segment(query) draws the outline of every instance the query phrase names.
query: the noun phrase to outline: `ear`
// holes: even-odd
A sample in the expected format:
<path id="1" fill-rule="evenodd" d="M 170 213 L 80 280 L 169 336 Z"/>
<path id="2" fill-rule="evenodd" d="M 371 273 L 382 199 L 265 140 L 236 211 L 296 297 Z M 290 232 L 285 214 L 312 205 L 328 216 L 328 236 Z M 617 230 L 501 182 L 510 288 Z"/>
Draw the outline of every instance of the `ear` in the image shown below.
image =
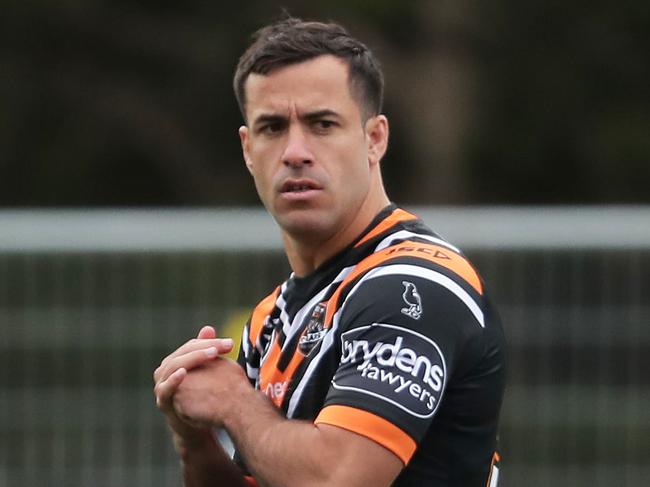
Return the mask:
<path id="1" fill-rule="evenodd" d="M 389 131 L 388 121 L 385 115 L 378 115 L 367 119 L 365 126 L 366 138 L 368 146 L 368 160 L 370 165 L 374 165 L 378 164 L 386 152 L 388 143 Z"/>
<path id="2" fill-rule="evenodd" d="M 247 126 L 243 125 L 238 130 L 242 149 L 243 157 L 245 161 L 246 166 L 250 173 L 252 174 L 253 169 L 253 165 L 249 155 L 249 135 Z"/>

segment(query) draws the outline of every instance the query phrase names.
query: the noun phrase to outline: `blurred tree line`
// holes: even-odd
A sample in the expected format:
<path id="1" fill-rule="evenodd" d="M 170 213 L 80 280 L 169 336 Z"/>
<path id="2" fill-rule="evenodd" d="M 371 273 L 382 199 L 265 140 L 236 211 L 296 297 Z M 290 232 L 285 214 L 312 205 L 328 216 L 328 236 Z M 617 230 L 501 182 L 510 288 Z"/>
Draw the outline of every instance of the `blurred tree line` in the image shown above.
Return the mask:
<path id="1" fill-rule="evenodd" d="M 339 21 L 376 51 L 384 67 L 387 82 L 385 110 L 391 122 L 391 143 L 383 168 L 390 196 L 402 204 L 650 203 L 650 122 L 647 81 L 650 77 L 647 38 L 650 10 L 643 1 L 589 3 L 499 0 L 488 2 L 465 0 L 448 1 L 331 0 L 310 2 L 286 1 L 281 3 L 296 17 Z M 242 121 L 230 88 L 233 70 L 254 29 L 280 16 L 280 5 L 260 0 L 232 3 L 200 1 L 67 0 L 54 3 L 44 1 L 2 2 L 0 17 L 0 206 L 189 206 L 257 204 L 257 198 L 242 161 L 236 130 Z"/>

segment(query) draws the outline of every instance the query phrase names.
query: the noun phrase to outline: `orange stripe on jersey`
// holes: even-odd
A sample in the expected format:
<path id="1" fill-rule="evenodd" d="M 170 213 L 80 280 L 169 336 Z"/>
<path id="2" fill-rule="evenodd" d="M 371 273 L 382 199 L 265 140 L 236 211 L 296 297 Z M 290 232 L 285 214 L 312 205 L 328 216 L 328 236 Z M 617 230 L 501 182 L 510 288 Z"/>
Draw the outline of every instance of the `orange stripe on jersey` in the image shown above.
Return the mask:
<path id="1" fill-rule="evenodd" d="M 399 222 L 418 219 L 418 217 L 404 210 L 397 208 L 359 241 L 355 246 L 356 248 L 378 235 L 387 230 Z"/>
<path id="2" fill-rule="evenodd" d="M 405 432 L 385 419 L 363 410 L 347 406 L 331 405 L 322 409 L 313 423 L 317 424 L 322 423 L 337 426 L 364 436 L 380 444 L 395 454 L 406 465 L 413 455 L 416 449 L 416 442 Z"/>
<path id="3" fill-rule="evenodd" d="M 459 254 L 445 247 L 432 244 L 409 241 L 405 241 L 386 248 L 369 256 L 360 262 L 338 287 L 328 302 L 324 324 L 325 328 L 329 328 L 332 323 L 333 315 L 338 308 L 337 303 L 342 292 L 348 284 L 364 273 L 381 264 L 395 258 L 404 257 L 416 257 L 430 261 L 449 269 L 471 285 L 479 294 L 483 295 L 483 286 L 477 273 L 468 261 Z"/>
<path id="4" fill-rule="evenodd" d="M 282 402 L 295 372 L 304 359 L 305 355 L 296 351 L 284 371 L 280 371 L 277 366 L 281 356 L 281 348 L 276 337 L 269 351 L 260 370 L 260 390 L 266 394 L 277 407 L 281 407 Z"/>
<path id="5" fill-rule="evenodd" d="M 259 372 L 259 379 L 260 391 L 264 392 L 278 408 L 280 406 L 288 385 L 281 380 L 279 371 L 277 369 L 277 365 L 280 355 L 281 349 L 276 338 L 269 349 Z"/>
<path id="6" fill-rule="evenodd" d="M 273 310 L 279 289 L 278 286 L 274 291 L 260 302 L 254 310 L 251 319 L 249 333 L 249 339 L 254 347 L 258 337 L 261 332 L 262 328 L 267 317 Z"/>
<path id="7" fill-rule="evenodd" d="M 391 249 L 385 254 L 387 258 L 391 258 L 405 256 L 413 256 L 425 259 L 447 268 L 462 278 L 474 288 L 479 294 L 483 295 L 483 287 L 479 275 L 469 262 L 463 257 L 447 248 L 436 245 L 409 241 L 408 240 L 384 250 Z"/>
<path id="8" fill-rule="evenodd" d="M 280 408 L 284 399 L 285 394 L 288 389 L 296 371 L 305 358 L 305 355 L 296 350 L 286 367 L 282 371 L 277 367 L 282 355 L 282 350 L 277 333 L 274 340 L 270 345 L 259 372 L 259 380 L 260 390 L 265 393 L 278 408 Z M 253 314 L 253 319 L 263 323 L 267 315 L 272 312 L 276 299 L 276 291 L 258 306 Z"/>

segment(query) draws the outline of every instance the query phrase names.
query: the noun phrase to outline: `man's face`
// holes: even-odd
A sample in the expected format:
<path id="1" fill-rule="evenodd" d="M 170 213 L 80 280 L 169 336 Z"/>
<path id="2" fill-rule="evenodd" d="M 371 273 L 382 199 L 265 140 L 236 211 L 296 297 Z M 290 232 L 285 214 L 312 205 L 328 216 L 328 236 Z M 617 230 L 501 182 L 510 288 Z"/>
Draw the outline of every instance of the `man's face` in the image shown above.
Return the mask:
<path id="1" fill-rule="evenodd" d="M 247 166 L 254 179 L 257 191 L 263 203 L 284 231 L 295 237 L 317 241 L 327 240 L 349 225 L 368 197 L 371 182 L 370 173 L 373 157 L 369 157 L 369 147 L 372 142 L 362 121 L 360 107 L 350 93 L 348 81 L 348 68 L 345 62 L 333 56 L 328 55 L 278 69 L 267 76 L 253 74 L 245 81 L 247 127 L 240 127 L 240 136 Z"/>

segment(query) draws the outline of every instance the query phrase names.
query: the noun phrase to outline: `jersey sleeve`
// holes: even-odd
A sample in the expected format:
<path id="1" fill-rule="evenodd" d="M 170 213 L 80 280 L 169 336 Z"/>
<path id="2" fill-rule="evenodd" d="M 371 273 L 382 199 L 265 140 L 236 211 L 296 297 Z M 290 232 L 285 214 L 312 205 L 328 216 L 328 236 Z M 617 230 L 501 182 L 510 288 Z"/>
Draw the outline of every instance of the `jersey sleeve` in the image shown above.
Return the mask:
<path id="1" fill-rule="evenodd" d="M 412 456 L 443 401 L 448 381 L 456 366 L 457 358 L 471 336 L 481 332 L 479 295 L 472 295 L 471 289 L 444 275 L 430 272 L 401 273 L 399 269 L 393 272 L 384 268 L 357 285 L 350 293 L 343 304 L 340 321 L 340 361 L 331 383 L 324 405 L 315 422 L 335 425 L 370 438 L 393 452 L 406 464 Z"/>

